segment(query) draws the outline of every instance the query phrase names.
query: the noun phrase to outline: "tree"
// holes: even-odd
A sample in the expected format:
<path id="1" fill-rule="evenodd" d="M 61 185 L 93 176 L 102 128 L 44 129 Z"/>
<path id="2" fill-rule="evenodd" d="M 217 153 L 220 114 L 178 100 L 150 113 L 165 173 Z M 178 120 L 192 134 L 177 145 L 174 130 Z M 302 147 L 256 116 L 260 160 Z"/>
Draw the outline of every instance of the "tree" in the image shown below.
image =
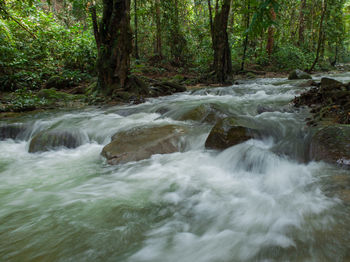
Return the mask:
<path id="1" fill-rule="evenodd" d="M 248 33 L 250 22 L 250 0 L 247 0 L 247 5 L 246 20 L 246 28 L 244 40 L 243 47 L 243 53 L 241 65 L 241 71 L 245 70 L 244 69 L 246 55 L 248 44 L 249 35 Z"/>
<path id="2" fill-rule="evenodd" d="M 98 86 L 101 92 L 107 95 L 111 94 L 114 91 L 130 89 L 135 83 L 134 78 L 130 79 L 130 55 L 132 52 L 132 34 L 130 24 L 130 0 L 103 0 L 103 13 L 101 21 L 98 24 L 96 13 L 96 8 L 93 4 L 90 9 L 92 17 L 95 38 L 98 49 L 97 67 L 98 75 Z"/>
<path id="3" fill-rule="evenodd" d="M 160 59 L 162 59 L 162 49 L 161 32 L 161 24 L 160 15 L 161 17 L 160 10 L 160 0 L 155 0 L 155 13 L 156 19 L 155 17 L 156 23 L 156 38 L 155 51 L 155 55 Z"/>
<path id="4" fill-rule="evenodd" d="M 137 0 L 134 0 L 134 22 L 135 28 L 134 32 L 135 38 L 134 44 L 135 50 L 135 58 L 138 59 L 139 59 L 138 41 L 138 23 L 137 6 Z"/>
<path id="5" fill-rule="evenodd" d="M 274 45 L 274 34 L 275 28 L 273 24 L 268 28 L 268 36 L 266 48 L 267 52 L 269 56 L 270 57 L 272 53 Z M 273 7 L 271 5 L 270 10 L 270 16 L 273 23 L 275 22 L 276 18 L 276 12 L 275 12 Z"/>
<path id="6" fill-rule="evenodd" d="M 327 0 L 323 0 L 322 6 L 321 19 L 320 17 L 319 31 L 317 47 L 315 58 L 313 63 L 309 69 L 308 68 L 307 72 L 312 72 L 319 59 L 320 52 L 322 45 L 322 41 L 324 36 L 323 33 L 323 25 L 325 16 L 327 9 Z"/>
<path id="7" fill-rule="evenodd" d="M 304 44 L 304 38 L 305 24 L 305 20 L 304 15 L 306 7 L 306 0 L 301 0 L 300 10 L 299 21 L 299 35 L 298 44 L 299 46 Z"/>
<path id="8" fill-rule="evenodd" d="M 219 8 L 219 1 L 217 0 L 216 3 L 216 11 L 213 23 L 212 42 L 214 53 L 214 69 L 216 80 L 221 83 L 224 83 L 231 79 L 230 78 L 232 73 L 231 51 L 229 46 L 227 28 L 231 2 L 230 0 L 223 0 L 223 2 L 220 11 Z"/>

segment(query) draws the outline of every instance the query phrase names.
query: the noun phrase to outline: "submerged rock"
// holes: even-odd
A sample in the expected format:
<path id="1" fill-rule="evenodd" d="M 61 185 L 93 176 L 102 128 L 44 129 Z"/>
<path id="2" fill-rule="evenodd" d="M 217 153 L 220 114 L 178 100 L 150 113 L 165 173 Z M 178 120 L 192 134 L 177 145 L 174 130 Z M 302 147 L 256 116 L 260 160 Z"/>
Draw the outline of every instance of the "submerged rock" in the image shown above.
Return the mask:
<path id="1" fill-rule="evenodd" d="M 318 161 L 324 161 L 333 164 L 345 165 L 350 167 L 350 126 L 346 125 L 337 125 L 323 128 L 314 134 L 312 138 L 309 153 L 311 159 Z"/>
<path id="2" fill-rule="evenodd" d="M 63 130 L 46 130 L 40 132 L 34 136 L 30 142 L 29 148 L 29 152 L 31 153 L 48 151 L 54 149 L 61 147 L 71 148 L 75 148 L 83 144 L 82 137 L 79 131 Z"/>
<path id="3" fill-rule="evenodd" d="M 257 114 L 261 114 L 267 112 L 277 112 L 286 113 L 290 113 L 294 112 L 293 108 L 291 108 L 291 106 L 276 107 L 262 105 L 258 105 L 257 108 Z"/>
<path id="4" fill-rule="evenodd" d="M 288 79 L 290 80 L 307 79 L 312 79 L 312 76 L 309 74 L 305 72 L 298 69 L 294 70 L 289 73 Z"/>
<path id="5" fill-rule="evenodd" d="M 10 124 L 6 125 L 1 125 L 0 128 L 0 140 L 11 139 L 16 139 L 21 133 L 25 132 L 26 128 L 27 128 L 25 125 L 21 124 Z"/>
<path id="6" fill-rule="evenodd" d="M 168 125 L 164 126 L 160 126 L 145 128 L 136 128 L 129 130 L 116 133 L 112 138 L 112 142 L 104 147 L 101 154 L 107 159 L 108 163 L 114 165 L 133 161 L 137 161 L 149 158 L 155 154 L 165 154 L 177 152 L 181 150 L 180 140 L 186 130 L 183 127 L 174 125 Z"/>
<path id="7" fill-rule="evenodd" d="M 230 147 L 244 142 L 248 140 L 253 138 L 253 134 L 257 131 L 249 128 L 237 125 L 235 118 L 229 117 L 218 121 L 211 131 L 205 143 L 205 147 L 211 149 L 225 149 Z"/>
<path id="8" fill-rule="evenodd" d="M 301 87 L 306 87 L 315 86 L 319 86 L 320 84 L 320 83 L 313 80 L 308 80 L 306 81 L 301 83 L 296 86 Z"/>
<path id="9" fill-rule="evenodd" d="M 178 120 L 183 121 L 191 120 L 194 121 L 203 122 L 214 123 L 223 118 L 228 116 L 219 108 L 219 106 L 218 105 L 210 103 L 206 103 L 208 104 L 202 104 L 192 109 L 191 109 L 184 114 L 178 118 Z"/>

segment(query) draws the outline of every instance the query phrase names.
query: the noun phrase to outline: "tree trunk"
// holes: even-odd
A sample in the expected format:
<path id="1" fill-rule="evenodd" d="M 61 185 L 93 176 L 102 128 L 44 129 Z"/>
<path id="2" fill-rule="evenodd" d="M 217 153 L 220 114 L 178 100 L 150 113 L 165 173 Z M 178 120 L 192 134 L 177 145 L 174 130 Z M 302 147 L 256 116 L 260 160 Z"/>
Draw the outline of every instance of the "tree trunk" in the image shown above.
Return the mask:
<path id="1" fill-rule="evenodd" d="M 301 0 L 300 12 L 299 21 L 299 35 L 298 44 L 299 46 L 303 45 L 305 40 L 304 36 L 305 26 L 304 12 L 306 8 L 306 0 Z"/>
<path id="2" fill-rule="evenodd" d="M 312 72 L 319 59 L 319 56 L 322 44 L 323 36 L 323 23 L 325 15 L 327 8 L 327 0 L 324 0 L 323 4 L 323 8 L 322 10 L 320 22 L 319 29 L 318 43 L 317 45 L 316 56 L 314 61 L 311 67 L 306 71 L 308 72 Z"/>
<path id="3" fill-rule="evenodd" d="M 224 0 L 222 5 L 221 10 L 216 12 L 213 23 L 213 38 L 214 60 L 214 69 L 216 77 L 218 82 L 223 83 L 227 82 L 232 74 L 232 70 L 231 53 L 228 41 L 227 27 L 230 9 L 231 0 Z M 216 10 L 219 10 L 218 6 L 216 6 Z"/>
<path id="4" fill-rule="evenodd" d="M 206 1 L 208 2 L 209 17 L 210 27 L 210 32 L 212 38 L 213 36 L 213 24 L 212 11 L 211 0 Z"/>
<path id="5" fill-rule="evenodd" d="M 248 41 L 249 35 L 247 31 L 246 33 L 243 45 L 243 53 L 241 67 L 241 71 L 243 71 L 244 70 L 246 54 L 247 49 L 248 45 Z M 248 1 L 247 7 L 246 22 L 246 30 L 248 30 L 250 23 L 250 0 L 246 0 Z"/>
<path id="6" fill-rule="evenodd" d="M 275 29 L 274 25 L 273 25 L 268 28 L 268 37 L 266 49 L 269 57 L 270 57 L 273 51 L 274 43 L 274 33 Z M 276 19 L 276 14 L 272 6 L 270 9 L 270 13 L 272 21 L 275 21 Z"/>
<path id="7" fill-rule="evenodd" d="M 107 95 L 111 94 L 116 89 L 126 89 L 130 65 L 130 55 L 132 52 L 132 34 L 130 24 L 130 0 L 103 0 L 103 14 L 101 22 L 94 29 L 99 31 L 95 32 L 97 45 L 99 46 L 98 51 L 97 65 L 98 77 L 98 85 L 101 92 Z"/>
<path id="8" fill-rule="evenodd" d="M 137 6 L 137 0 L 134 0 L 134 22 L 135 28 L 134 32 L 135 36 L 135 42 L 134 40 L 135 46 L 135 58 L 138 59 L 139 59 L 138 41 L 138 23 Z"/>
<path id="9" fill-rule="evenodd" d="M 160 9 L 160 0 L 156 0 L 155 2 L 156 14 L 156 56 L 158 56 L 161 60 L 162 56 L 162 48 L 161 33 L 161 29 L 160 14 L 161 16 Z"/>

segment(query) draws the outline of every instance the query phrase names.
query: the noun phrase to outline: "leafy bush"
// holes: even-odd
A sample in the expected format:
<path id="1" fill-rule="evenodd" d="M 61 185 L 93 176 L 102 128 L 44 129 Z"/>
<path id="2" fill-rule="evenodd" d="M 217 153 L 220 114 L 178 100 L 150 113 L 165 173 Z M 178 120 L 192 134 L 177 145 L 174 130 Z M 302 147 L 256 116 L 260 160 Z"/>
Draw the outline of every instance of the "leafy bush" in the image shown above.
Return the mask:
<path id="1" fill-rule="evenodd" d="M 21 17 L 20 21 L 33 35 L 30 34 L 11 19 L 5 19 L 0 17 L 0 91 L 13 91 L 20 88 L 37 89 L 41 87 L 42 83 L 49 79 L 52 75 L 61 75 L 66 78 L 71 80 L 75 84 L 90 78 L 94 71 L 96 56 L 96 49 L 94 39 L 91 28 L 85 28 L 78 23 L 68 28 L 56 21 L 51 13 L 47 13 L 39 9 L 27 7 L 29 9 L 21 10 L 12 10 L 12 14 L 16 17 Z"/>
<path id="2" fill-rule="evenodd" d="M 288 71 L 297 68 L 304 69 L 308 67 L 312 64 L 312 57 L 310 54 L 308 55 L 302 50 L 297 47 L 293 45 L 286 45 L 284 46 L 280 46 L 273 54 L 272 60 L 273 60 L 275 66 L 279 69 Z"/>

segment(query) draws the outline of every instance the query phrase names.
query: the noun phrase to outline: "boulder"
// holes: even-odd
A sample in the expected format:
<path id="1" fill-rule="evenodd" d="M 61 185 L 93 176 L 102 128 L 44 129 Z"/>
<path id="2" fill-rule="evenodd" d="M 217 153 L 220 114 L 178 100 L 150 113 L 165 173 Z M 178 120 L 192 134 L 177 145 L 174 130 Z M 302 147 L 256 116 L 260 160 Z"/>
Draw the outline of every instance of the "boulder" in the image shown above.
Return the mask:
<path id="1" fill-rule="evenodd" d="M 72 130 L 46 130 L 40 132 L 33 137 L 30 142 L 29 148 L 29 152 L 32 153 L 48 151 L 54 149 L 61 147 L 70 148 L 75 148 L 82 145 L 83 141 L 82 136 L 78 130 L 70 131 Z"/>
<path id="2" fill-rule="evenodd" d="M 255 133 L 258 131 L 249 128 L 237 125 L 235 119 L 231 117 L 227 117 L 218 121 L 211 131 L 205 143 L 205 147 L 211 149 L 217 149 L 222 150 L 241 143 L 253 138 L 253 133 Z"/>
<path id="3" fill-rule="evenodd" d="M 340 89 L 345 85 L 341 82 L 331 78 L 326 78 L 326 77 L 321 79 L 321 87 L 320 91 L 322 92 L 327 91 L 331 91 L 336 89 Z"/>
<path id="4" fill-rule="evenodd" d="M 350 126 L 346 125 L 336 125 L 323 128 L 319 130 L 313 135 L 310 146 L 309 155 L 311 160 L 320 161 L 324 161 L 333 164 L 338 164 L 343 165 L 350 166 Z"/>
<path id="5" fill-rule="evenodd" d="M 11 139 L 16 139 L 21 133 L 25 132 L 26 128 L 27 128 L 25 125 L 21 124 L 9 124 L 5 125 L 1 125 L 0 128 L 0 140 Z"/>
<path id="6" fill-rule="evenodd" d="M 288 79 L 291 80 L 308 79 L 312 79 L 312 76 L 309 74 L 305 72 L 298 69 L 294 70 L 289 73 Z"/>
<path id="7" fill-rule="evenodd" d="M 184 92 L 187 90 L 186 87 L 176 83 L 170 82 L 164 81 L 166 82 L 158 82 L 154 83 L 152 87 L 150 89 L 150 95 L 154 97 L 161 96 L 170 95 L 174 93 L 180 92 Z"/>
<path id="8" fill-rule="evenodd" d="M 210 103 L 205 103 L 207 104 L 202 104 L 191 109 L 178 118 L 177 120 L 184 121 L 192 120 L 193 121 L 212 123 L 216 123 L 218 120 L 228 116 L 219 108 L 219 106 L 218 105 Z"/>
<path id="9" fill-rule="evenodd" d="M 145 128 L 136 128 L 129 130 L 116 133 L 112 138 L 112 142 L 105 146 L 102 151 L 101 155 L 105 157 L 110 165 L 114 165 L 133 161 L 137 161 L 149 158 L 155 154 L 165 154 L 177 152 L 181 151 L 180 140 L 186 131 L 184 127 L 173 125 L 167 125 L 165 126 L 160 126 Z"/>
<path id="10" fill-rule="evenodd" d="M 41 89 L 37 94 L 38 97 L 40 98 L 44 98 L 49 100 L 58 101 L 66 100 L 70 100 L 74 98 L 74 95 L 68 94 L 63 92 L 57 91 L 53 89 Z"/>
<path id="11" fill-rule="evenodd" d="M 51 76 L 47 81 L 45 85 L 45 88 L 48 88 L 65 89 L 73 86 L 73 81 L 69 79 L 67 79 L 61 76 Z"/>

